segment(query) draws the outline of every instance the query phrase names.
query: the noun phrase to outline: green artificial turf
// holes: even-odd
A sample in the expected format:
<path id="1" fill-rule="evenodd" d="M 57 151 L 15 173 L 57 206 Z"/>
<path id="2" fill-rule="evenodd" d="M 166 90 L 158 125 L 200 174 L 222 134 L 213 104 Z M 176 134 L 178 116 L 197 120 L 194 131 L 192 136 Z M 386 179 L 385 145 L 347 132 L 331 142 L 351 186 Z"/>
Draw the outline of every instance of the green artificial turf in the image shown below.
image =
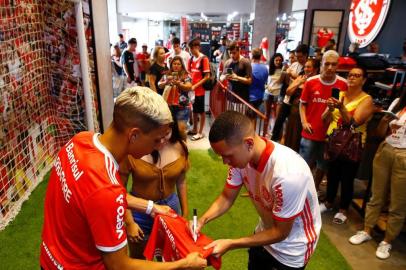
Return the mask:
<path id="1" fill-rule="evenodd" d="M 24 203 L 22 210 L 16 218 L 5 230 L 0 232 L 0 269 L 6 270 L 33 269 L 38 269 L 40 239 L 43 216 L 43 203 L 48 176 L 35 190 L 28 201 Z M 197 208 L 198 214 L 202 214 L 209 206 L 222 190 L 227 173 L 227 169 L 216 155 L 210 150 L 194 150 L 190 152 L 191 168 L 187 175 L 189 208 Z M 214 239 L 221 238 L 233 238 L 248 235 L 252 233 L 258 220 L 258 216 L 248 197 L 238 197 L 230 211 L 223 216 L 205 226 L 203 232 Z M 333 270 L 337 269 L 344 270 L 351 268 L 342 256 L 322 232 L 316 251 L 306 269 L 311 270 Z M 246 248 L 228 252 L 223 258 L 223 270 L 233 270 L 246 269 L 248 256 Z"/>

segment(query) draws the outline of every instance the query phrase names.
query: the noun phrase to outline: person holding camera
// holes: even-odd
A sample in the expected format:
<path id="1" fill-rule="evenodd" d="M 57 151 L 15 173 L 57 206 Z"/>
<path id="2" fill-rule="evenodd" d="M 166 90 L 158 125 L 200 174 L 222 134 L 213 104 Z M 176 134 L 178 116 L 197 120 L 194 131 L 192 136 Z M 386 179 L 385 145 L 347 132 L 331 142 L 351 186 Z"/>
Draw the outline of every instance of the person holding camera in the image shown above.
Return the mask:
<path id="1" fill-rule="evenodd" d="M 183 61 L 181 56 L 176 56 L 170 60 L 170 69 L 167 75 L 163 76 L 158 85 L 160 88 L 164 88 L 163 97 L 167 102 L 177 121 L 181 130 L 185 132 L 187 120 L 189 120 L 190 104 L 189 92 L 192 90 L 192 86 L 191 79 L 187 72 Z"/>
<path id="2" fill-rule="evenodd" d="M 341 91 L 338 99 L 331 96 L 327 101 L 327 107 L 322 116 L 323 120 L 330 123 L 327 133 L 329 136 L 340 125 L 352 125 L 355 132 L 362 132 L 362 143 L 364 144 L 366 140 L 366 136 L 367 122 L 372 116 L 374 109 L 373 101 L 371 96 L 364 92 L 362 88 L 368 76 L 365 69 L 357 67 L 350 70 L 348 77 L 348 90 L 345 92 Z M 354 179 L 358 170 L 359 163 L 339 157 L 329 162 L 329 170 L 327 174 L 327 195 L 326 202 L 320 206 L 321 212 L 332 208 L 337 192 L 339 184 L 341 183 L 341 192 L 339 209 L 338 213 L 334 216 L 333 222 L 337 224 L 344 224 L 347 220 L 347 211 L 353 198 L 353 191 Z"/>
<path id="3" fill-rule="evenodd" d="M 228 80 L 229 82 L 229 89 L 246 101 L 249 102 L 249 88 L 252 82 L 252 69 L 251 64 L 249 60 L 240 55 L 240 48 L 237 42 L 232 42 L 228 48 L 231 58 L 226 61 L 224 67 L 223 73 L 220 79 L 221 81 Z"/>
<path id="4" fill-rule="evenodd" d="M 323 54 L 320 74 L 307 79 L 304 85 L 300 100 L 300 104 L 299 109 L 302 126 L 302 140 L 301 138 L 299 153 L 312 168 L 316 162 L 315 184 L 318 191 L 319 185 L 327 169 L 327 165 L 323 157 L 325 144 L 326 134 L 329 124 L 320 118 L 327 107 L 327 100 L 332 96 L 332 88 L 337 88 L 342 91 L 346 91 L 348 86 L 346 80 L 336 74 L 339 56 L 337 52 L 330 50 Z"/>

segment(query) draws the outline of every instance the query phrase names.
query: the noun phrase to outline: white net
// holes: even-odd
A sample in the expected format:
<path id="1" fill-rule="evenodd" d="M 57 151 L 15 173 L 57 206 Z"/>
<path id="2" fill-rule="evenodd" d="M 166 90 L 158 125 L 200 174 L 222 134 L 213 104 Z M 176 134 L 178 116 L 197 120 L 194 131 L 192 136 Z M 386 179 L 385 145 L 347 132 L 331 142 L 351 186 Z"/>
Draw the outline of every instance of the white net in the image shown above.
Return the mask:
<path id="1" fill-rule="evenodd" d="M 3 0 L 0 9 L 0 195 L 0 231 L 16 216 L 20 209 L 22 202 L 28 198 L 32 191 L 43 178 L 44 174 L 51 168 L 54 157 L 61 146 L 69 140 L 75 133 L 86 129 L 84 117 L 84 104 L 78 48 L 74 4 L 69 1 L 45 0 L 34 1 L 30 0 Z M 91 30 L 89 26 L 90 19 L 88 5 L 84 5 L 84 13 L 89 51 L 91 75 L 94 83 L 94 62 L 92 58 Z M 98 130 L 96 101 L 93 107 L 96 130 Z M 94 101 L 96 100 L 94 92 L 96 88 L 92 84 Z"/>

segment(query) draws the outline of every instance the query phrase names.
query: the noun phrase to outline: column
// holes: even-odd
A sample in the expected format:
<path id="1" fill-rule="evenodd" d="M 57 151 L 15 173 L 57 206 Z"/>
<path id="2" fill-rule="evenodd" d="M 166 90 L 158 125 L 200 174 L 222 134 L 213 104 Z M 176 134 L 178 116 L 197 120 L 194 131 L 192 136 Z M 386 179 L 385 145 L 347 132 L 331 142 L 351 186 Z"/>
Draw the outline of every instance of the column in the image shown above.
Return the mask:
<path id="1" fill-rule="evenodd" d="M 276 19 L 278 14 L 279 8 L 279 0 L 255 0 L 255 17 L 253 31 L 253 35 L 252 48 L 259 47 L 259 46 L 263 37 L 267 37 L 269 41 L 269 53 L 272 55 L 275 50 L 276 25 Z M 268 54 L 267 59 L 271 58 Z"/>

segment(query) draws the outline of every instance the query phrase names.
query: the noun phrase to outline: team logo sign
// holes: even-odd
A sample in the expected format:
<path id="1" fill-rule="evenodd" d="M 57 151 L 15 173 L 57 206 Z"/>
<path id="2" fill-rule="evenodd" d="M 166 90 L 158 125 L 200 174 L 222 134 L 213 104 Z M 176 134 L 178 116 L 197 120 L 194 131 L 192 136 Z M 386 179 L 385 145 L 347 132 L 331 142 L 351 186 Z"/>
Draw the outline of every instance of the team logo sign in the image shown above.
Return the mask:
<path id="1" fill-rule="evenodd" d="M 389 8 L 390 4 L 390 0 L 353 0 L 351 6 L 349 18 L 349 24 L 348 29 L 349 37 L 351 42 L 357 42 L 361 48 L 366 46 L 373 41 L 379 32 L 386 18 Z"/>

